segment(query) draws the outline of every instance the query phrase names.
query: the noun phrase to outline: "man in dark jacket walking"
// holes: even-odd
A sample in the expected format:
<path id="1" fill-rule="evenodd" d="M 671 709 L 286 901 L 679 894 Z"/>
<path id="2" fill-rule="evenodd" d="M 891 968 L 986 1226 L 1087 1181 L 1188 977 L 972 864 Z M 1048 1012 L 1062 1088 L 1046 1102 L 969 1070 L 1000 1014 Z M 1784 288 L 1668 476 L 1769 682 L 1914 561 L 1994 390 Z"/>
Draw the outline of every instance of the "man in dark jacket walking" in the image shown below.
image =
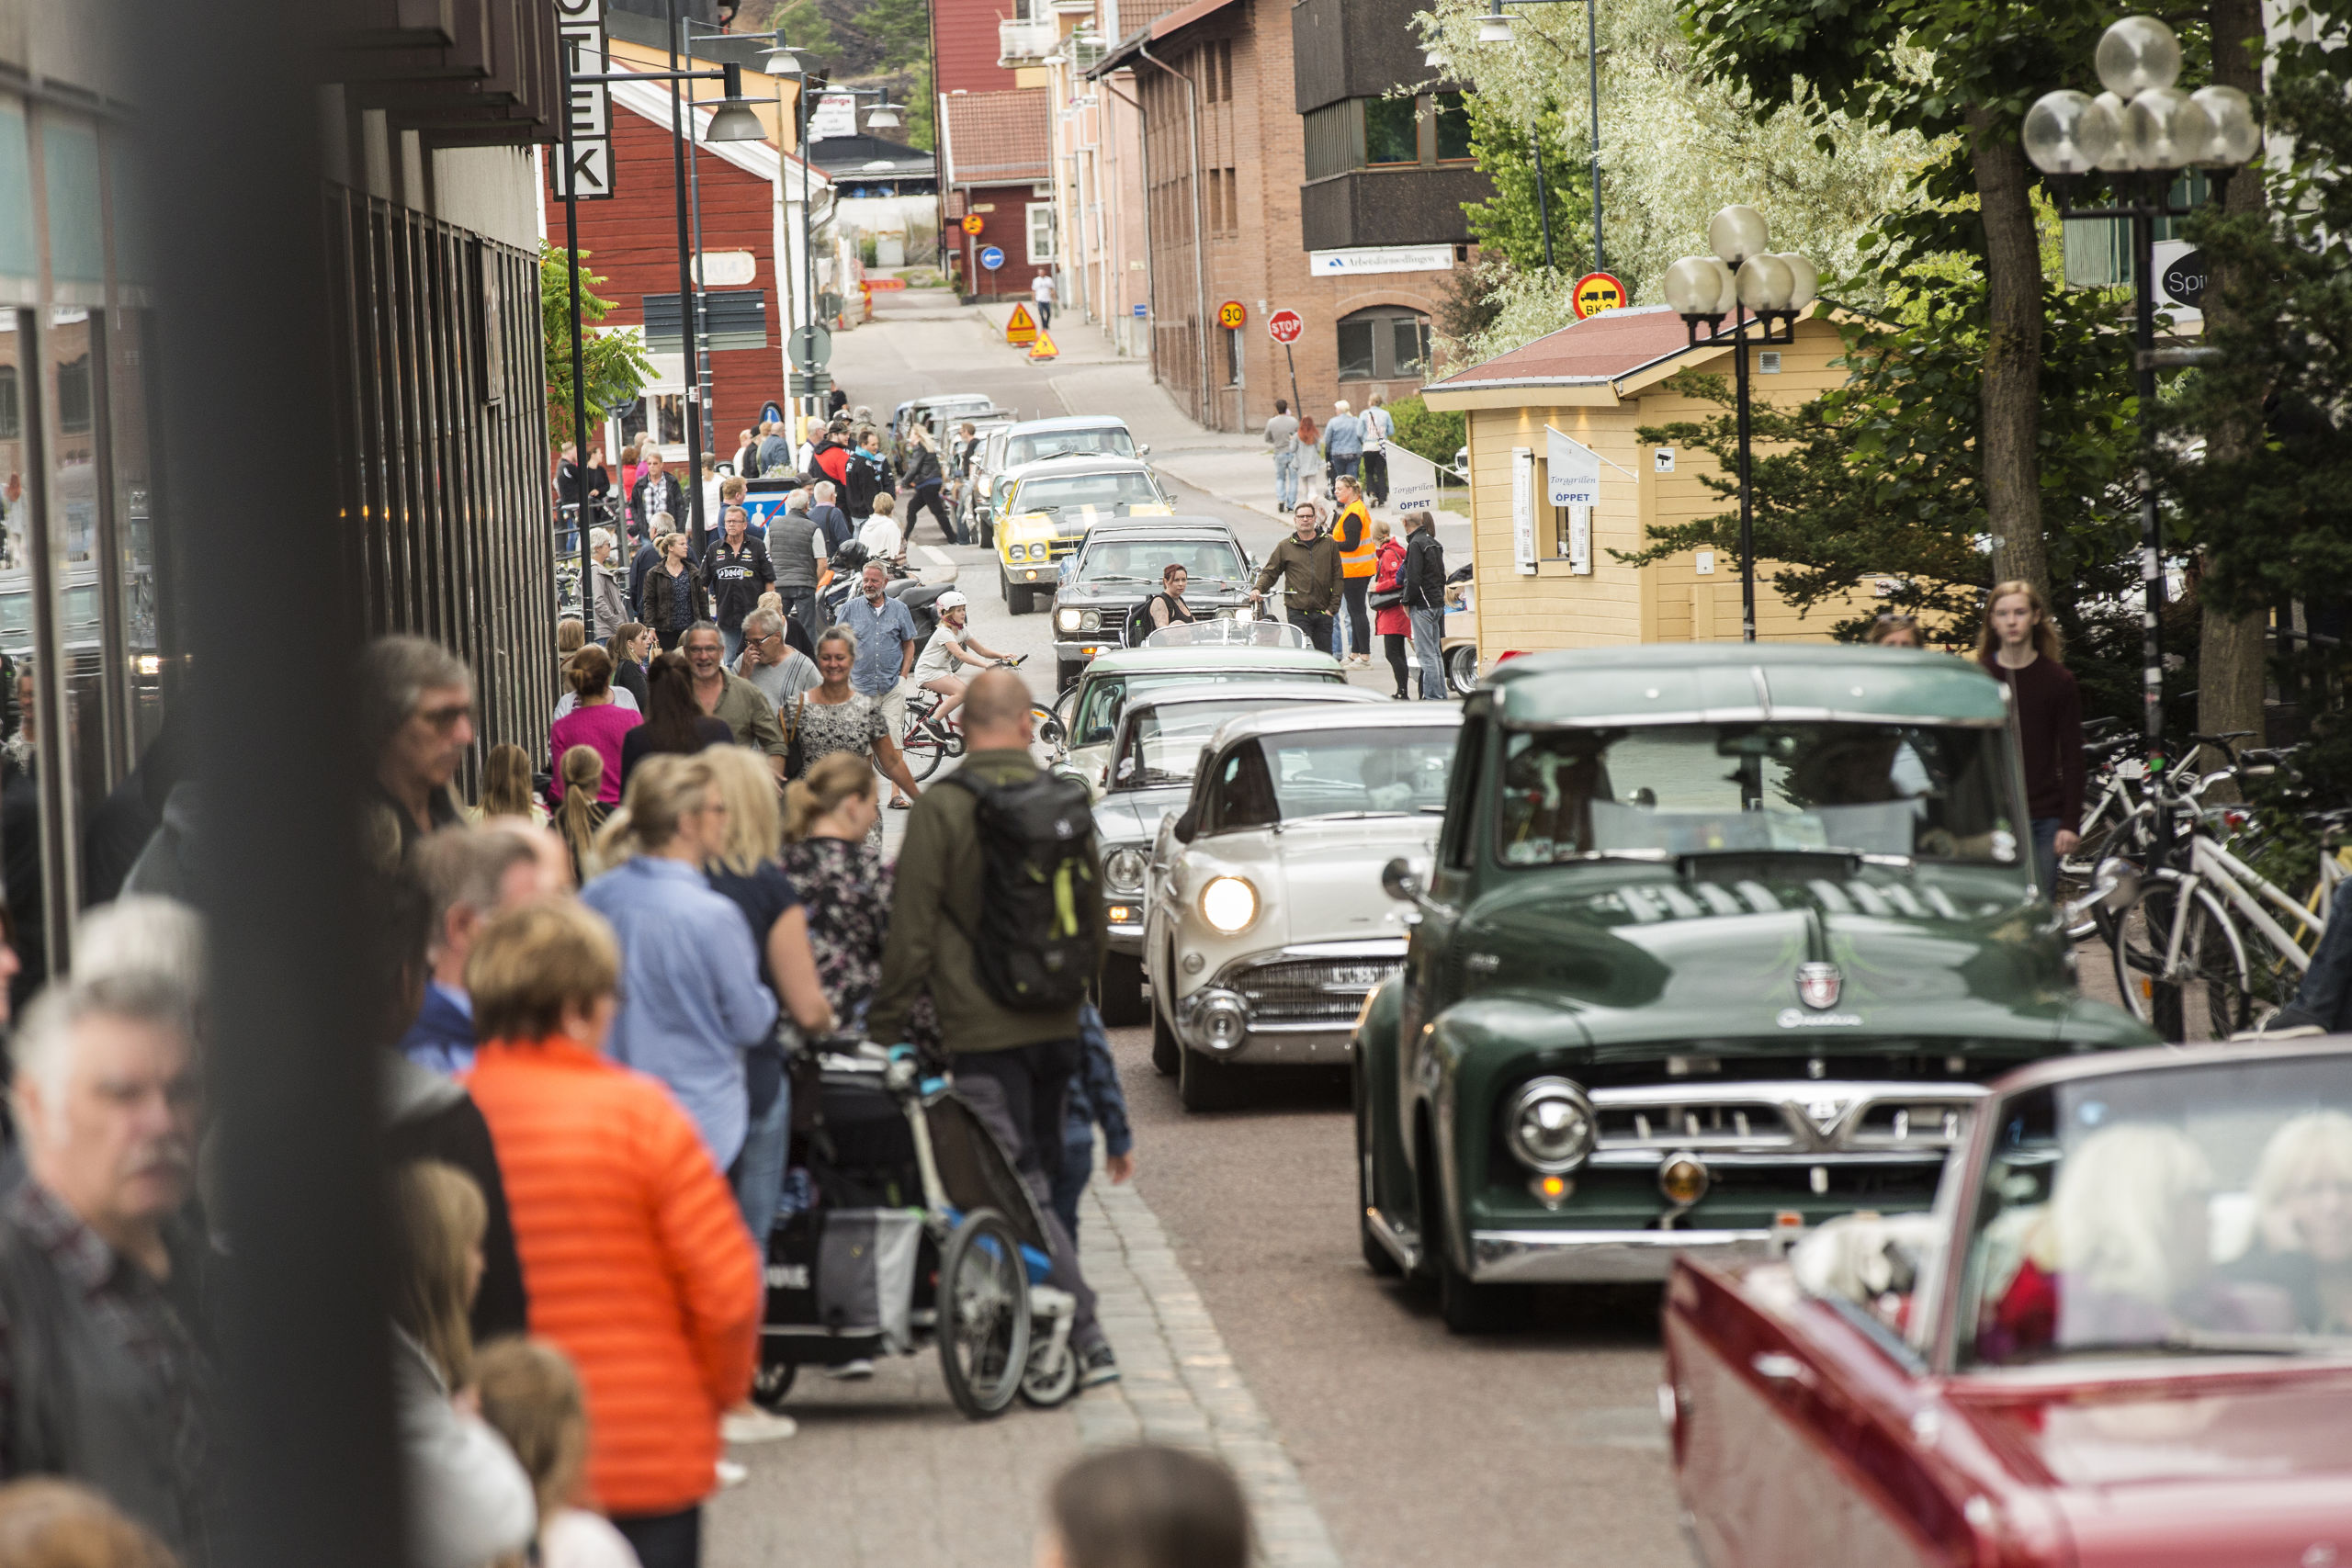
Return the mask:
<path id="1" fill-rule="evenodd" d="M 1445 572 L 1442 549 L 1435 536 L 1433 515 L 1426 511 L 1416 511 L 1404 517 L 1409 534 L 1400 582 L 1413 633 L 1414 654 L 1420 670 L 1422 700 L 1442 700 L 1447 695 L 1440 661 L 1445 610 Z"/>
<path id="2" fill-rule="evenodd" d="M 786 615 L 812 638 L 820 628 L 814 624 L 820 564 L 831 555 L 831 544 L 810 513 L 809 491 L 797 489 L 788 497 L 785 512 L 772 522 L 769 529 L 770 562 L 774 570 L 775 587 Z"/>
<path id="3" fill-rule="evenodd" d="M 944 538 L 951 544 L 961 542 L 952 518 L 944 502 L 942 493 L 944 474 L 940 454 L 929 431 L 919 424 L 910 429 L 910 445 L 912 453 L 902 482 L 913 492 L 906 512 L 904 536 L 910 540 L 917 513 L 927 509 L 936 521 Z"/>
<path id="4" fill-rule="evenodd" d="M 741 652 L 744 620 L 757 606 L 759 597 L 777 578 L 763 545 L 748 537 L 748 515 L 742 507 L 730 505 L 725 509 L 723 538 L 710 552 L 703 566 L 712 602 L 712 616 L 726 637 L 724 658 L 731 662 Z"/>
<path id="5" fill-rule="evenodd" d="M 1005 1145 L 1045 1215 L 1053 1265 L 1049 1282 L 1078 1298 L 1071 1343 L 1080 1360 L 1082 1387 L 1114 1381 L 1117 1363 L 1096 1318 L 1094 1295 L 1079 1270 L 1076 1251 L 1052 1207 L 1053 1181 L 1063 1159 L 1066 1100 L 1081 1055 L 1080 1004 L 1039 1011 L 1014 1010 L 999 1000 L 980 976 L 974 940 L 983 919 L 985 863 L 974 793 L 951 784 L 933 788 L 915 801 L 900 852 L 888 935 L 866 1032 L 878 1042 L 901 1040 L 916 997 L 928 989 L 942 1018 L 958 1021 L 949 1043 L 956 1089 Z M 1029 690 L 1011 671 L 990 670 L 972 680 L 962 716 L 968 748 L 960 775 L 995 786 L 1035 778 Z M 1074 911 L 1099 953 L 1103 934 L 1102 899 L 1089 886 L 1077 891 Z"/>
<path id="6" fill-rule="evenodd" d="M 1294 512 L 1295 533 L 1276 546 L 1266 558 L 1250 597 L 1260 603 L 1279 578 L 1283 583 L 1286 619 L 1304 632 L 1311 649 L 1329 654 L 1331 648 L 1332 615 L 1340 596 L 1340 554 L 1335 540 L 1320 530 L 1317 509 L 1313 502 L 1300 502 Z"/>
<path id="7" fill-rule="evenodd" d="M 673 526 L 684 527 L 689 515 L 686 492 L 677 479 L 666 472 L 664 461 L 658 450 L 649 447 L 644 470 L 632 489 L 629 504 L 629 532 L 638 538 L 650 537 L 652 518 L 666 512 L 673 520 Z"/>

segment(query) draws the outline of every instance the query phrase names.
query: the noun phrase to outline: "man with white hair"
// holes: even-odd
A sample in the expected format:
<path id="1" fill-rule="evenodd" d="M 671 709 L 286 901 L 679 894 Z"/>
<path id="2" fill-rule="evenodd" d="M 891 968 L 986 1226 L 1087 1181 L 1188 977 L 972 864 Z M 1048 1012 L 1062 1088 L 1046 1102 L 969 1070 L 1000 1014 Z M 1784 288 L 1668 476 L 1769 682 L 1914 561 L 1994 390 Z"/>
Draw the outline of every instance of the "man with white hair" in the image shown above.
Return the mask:
<path id="1" fill-rule="evenodd" d="M 592 585 L 589 599 L 589 641 L 601 643 L 609 639 L 628 618 L 626 593 L 610 562 L 617 542 L 610 530 L 599 526 L 591 531 L 591 567 Z"/>
<path id="2" fill-rule="evenodd" d="M 216 1380 L 198 1325 L 203 1244 L 184 1213 L 194 1179 L 199 1089 L 192 999 L 185 986 L 156 968 L 130 968 L 49 987 L 28 1011 L 13 1042 L 13 1106 L 28 1174 L 0 1202 L 0 1479 L 48 1473 L 85 1483 L 159 1536 L 183 1564 L 209 1562 L 218 1438 L 210 1406 Z"/>
<path id="3" fill-rule="evenodd" d="M 374 761 L 374 778 L 365 804 L 371 817 L 370 851 L 384 864 L 397 863 L 418 839 L 461 818 L 450 784 L 475 739 L 472 675 L 463 660 L 437 644 L 413 636 L 390 635 L 371 640 L 361 656 L 360 716 L 365 739 Z"/>
<path id="4" fill-rule="evenodd" d="M 812 502 L 808 515 L 825 535 L 829 555 L 836 552 L 854 536 L 854 530 L 846 513 L 836 502 L 838 487 L 829 479 L 816 483 L 811 489 Z"/>

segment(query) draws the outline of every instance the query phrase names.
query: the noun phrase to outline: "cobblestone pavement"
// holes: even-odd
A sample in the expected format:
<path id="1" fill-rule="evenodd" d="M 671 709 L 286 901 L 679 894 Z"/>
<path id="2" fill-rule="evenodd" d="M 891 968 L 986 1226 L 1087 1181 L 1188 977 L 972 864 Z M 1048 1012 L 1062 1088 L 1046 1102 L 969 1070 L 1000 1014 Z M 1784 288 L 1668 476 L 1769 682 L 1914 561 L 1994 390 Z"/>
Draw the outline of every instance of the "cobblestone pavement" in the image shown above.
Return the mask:
<path id="1" fill-rule="evenodd" d="M 1150 1211 L 1132 1188 L 1112 1188 L 1099 1175 L 1081 1209 L 1080 1253 L 1125 1378 L 1049 1413 L 1020 1407 L 995 1422 L 970 1423 L 955 1411 L 933 1352 L 879 1361 L 873 1380 L 847 1383 L 804 1372 L 788 1406 L 802 1427 L 796 1439 L 732 1451 L 752 1475 L 714 1500 L 708 1517 L 710 1568 L 783 1568 L 804 1563 L 842 1568 L 1023 1568 L 1031 1562 L 1043 1495 L 1058 1471 L 1084 1450 L 1147 1440 L 1214 1451 L 1233 1467 L 1251 1502 L 1269 1568 L 1337 1568 L 1338 1554 L 1297 1474 Z"/>

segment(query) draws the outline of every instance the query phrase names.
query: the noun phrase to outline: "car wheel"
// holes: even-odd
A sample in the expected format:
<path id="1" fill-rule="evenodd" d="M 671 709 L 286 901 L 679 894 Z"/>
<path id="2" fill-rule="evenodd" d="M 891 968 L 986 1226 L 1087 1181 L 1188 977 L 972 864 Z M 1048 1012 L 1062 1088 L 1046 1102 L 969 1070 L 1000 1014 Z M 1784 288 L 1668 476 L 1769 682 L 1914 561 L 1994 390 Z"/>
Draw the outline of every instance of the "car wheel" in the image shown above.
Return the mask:
<path id="1" fill-rule="evenodd" d="M 1034 589 L 1025 585 L 1017 585 L 1011 588 L 1010 608 L 1012 615 L 1024 615 L 1033 613 L 1035 607 L 1035 594 Z"/>
<path id="2" fill-rule="evenodd" d="M 1083 661 L 1057 661 L 1057 691 L 1067 689 L 1077 682 L 1084 672 L 1085 665 Z"/>
<path id="3" fill-rule="evenodd" d="M 1105 953 L 1100 976 L 1100 1010 L 1106 1025 L 1130 1026 L 1147 1021 L 1143 969 L 1140 957 L 1119 953 Z"/>
<path id="4" fill-rule="evenodd" d="M 1464 645 L 1447 651 L 1444 660 L 1445 674 L 1451 690 L 1459 694 L 1466 695 L 1476 688 L 1477 682 L 1477 658 L 1475 647 Z"/>
<path id="5" fill-rule="evenodd" d="M 1164 1077 L 1174 1077 L 1179 1069 L 1182 1048 L 1170 1023 L 1163 1014 L 1156 993 L 1146 1000 L 1151 1010 L 1152 1036 L 1152 1063 L 1156 1072 Z"/>
<path id="6" fill-rule="evenodd" d="M 1368 1269 L 1376 1277 L 1392 1278 L 1402 1274 L 1402 1267 L 1374 1233 L 1370 1216 L 1376 1191 L 1374 1171 L 1374 1154 L 1367 1086 L 1360 1062 L 1352 1073 L 1359 1200 L 1357 1208 L 1362 1254 Z"/>
<path id="7" fill-rule="evenodd" d="M 1451 1333 L 1465 1335 L 1491 1330 L 1500 1314 L 1501 1300 L 1497 1287 L 1476 1284 L 1453 1261 L 1447 1235 L 1449 1218 L 1433 1173 L 1434 1152 L 1424 1148 L 1424 1174 L 1419 1219 L 1424 1253 L 1422 1268 L 1434 1277 L 1440 1317 Z"/>
<path id="8" fill-rule="evenodd" d="M 1000 577 L 1001 594 L 1005 604 L 1010 608 L 1012 603 L 1012 589 L 1009 579 L 1001 572 Z"/>
<path id="9" fill-rule="evenodd" d="M 1204 1052 L 1181 1048 L 1177 1071 L 1179 1100 L 1187 1111 L 1209 1111 L 1227 1109 L 1235 1102 L 1235 1070 L 1228 1063 L 1209 1057 Z"/>

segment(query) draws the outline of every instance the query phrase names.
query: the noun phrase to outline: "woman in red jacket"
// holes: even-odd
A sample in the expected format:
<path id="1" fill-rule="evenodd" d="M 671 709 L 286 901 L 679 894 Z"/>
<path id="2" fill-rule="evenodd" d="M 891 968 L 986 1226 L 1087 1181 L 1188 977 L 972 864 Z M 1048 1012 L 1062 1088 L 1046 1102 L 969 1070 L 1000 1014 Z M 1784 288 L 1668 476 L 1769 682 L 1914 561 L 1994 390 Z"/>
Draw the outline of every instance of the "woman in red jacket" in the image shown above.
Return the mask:
<path id="1" fill-rule="evenodd" d="M 482 1044 L 468 1085 L 494 1137 L 530 1299 L 530 1332 L 558 1344 L 575 1361 L 586 1388 L 593 1440 L 587 1472 L 595 1500 L 634 1548 L 644 1568 L 694 1568 L 700 1562 L 701 1503 L 715 1489 L 721 1414 L 749 1396 L 763 1304 L 762 1263 L 729 1189 L 689 1120 L 659 1082 L 611 1062 L 601 1052 L 616 1010 L 619 952 L 608 927 L 584 906 L 550 899 L 496 917 L 476 940 L 465 974 Z"/>
<path id="2" fill-rule="evenodd" d="M 1400 601 L 1374 612 L 1374 631 L 1382 639 L 1386 660 L 1395 676 L 1396 700 L 1409 700 L 1406 647 L 1411 634 L 1409 615 Z M 1375 571 L 1370 591 L 1373 595 L 1386 594 L 1399 590 L 1407 548 L 1403 541 L 1394 538 L 1389 524 L 1385 519 L 1374 519 L 1371 533 L 1374 547 Z"/>

